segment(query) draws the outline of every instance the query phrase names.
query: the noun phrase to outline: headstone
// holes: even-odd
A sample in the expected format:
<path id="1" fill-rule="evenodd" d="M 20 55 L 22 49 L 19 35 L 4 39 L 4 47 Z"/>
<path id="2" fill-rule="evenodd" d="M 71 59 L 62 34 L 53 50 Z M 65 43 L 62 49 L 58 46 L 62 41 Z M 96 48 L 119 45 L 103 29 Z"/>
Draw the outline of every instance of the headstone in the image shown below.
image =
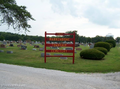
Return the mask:
<path id="1" fill-rule="evenodd" d="M 2 44 L 7 45 L 7 42 L 5 41 L 2 42 L 4 43 Z"/>
<path id="2" fill-rule="evenodd" d="M 13 44 L 8 45 L 12 47 L 13 47 Z"/>
<path id="3" fill-rule="evenodd" d="M 41 57 L 44 57 L 44 53 L 41 53 Z M 46 53 L 46 55 L 50 55 L 50 53 Z"/>
<path id="4" fill-rule="evenodd" d="M 73 48 L 65 48 L 65 50 L 73 50 Z"/>
<path id="5" fill-rule="evenodd" d="M 14 52 L 12 51 L 7 51 L 7 53 L 11 54 L 12 53 Z"/>
<path id="6" fill-rule="evenodd" d="M 84 44 L 85 47 L 87 44 Z"/>
<path id="7" fill-rule="evenodd" d="M 44 42 L 42 42 L 42 45 L 44 45 Z"/>
<path id="8" fill-rule="evenodd" d="M 80 47 L 79 42 L 75 42 L 75 47 L 79 47 L 79 45 Z"/>
<path id="9" fill-rule="evenodd" d="M 37 40 L 35 43 L 36 44 L 38 44 Z"/>
<path id="10" fill-rule="evenodd" d="M 73 53 L 78 53 L 76 51 Z"/>
<path id="11" fill-rule="evenodd" d="M 49 41 L 45 42 L 49 44 L 50 42 Z"/>
<path id="12" fill-rule="evenodd" d="M 4 50 L 0 50 L 0 52 L 4 52 Z"/>
<path id="13" fill-rule="evenodd" d="M 90 49 L 94 48 L 94 44 L 91 44 L 90 47 Z"/>
<path id="14" fill-rule="evenodd" d="M 39 51 L 44 51 L 44 48 L 40 48 Z"/>
<path id="15" fill-rule="evenodd" d="M 27 48 L 27 46 L 21 45 L 21 50 L 26 50 Z"/>
<path id="16" fill-rule="evenodd" d="M 36 51 L 35 47 L 34 49 L 33 47 L 33 51 Z"/>
<path id="17" fill-rule="evenodd" d="M 21 45 L 17 45 L 17 47 L 21 47 Z"/>
<path id="18" fill-rule="evenodd" d="M 1 48 L 5 48 L 7 47 L 3 44 L 1 44 L 0 46 Z"/>
<path id="19" fill-rule="evenodd" d="M 34 48 L 39 48 L 39 45 L 34 45 Z"/>
<path id="20" fill-rule="evenodd" d="M 60 49 L 57 47 L 50 47 L 53 49 Z"/>
<path id="21" fill-rule="evenodd" d="M 63 54 L 53 54 L 56 56 L 63 56 Z"/>
<path id="22" fill-rule="evenodd" d="M 60 59 L 67 59 L 67 57 L 60 57 Z"/>
<path id="23" fill-rule="evenodd" d="M 76 50 L 82 50 L 82 48 L 76 48 Z"/>

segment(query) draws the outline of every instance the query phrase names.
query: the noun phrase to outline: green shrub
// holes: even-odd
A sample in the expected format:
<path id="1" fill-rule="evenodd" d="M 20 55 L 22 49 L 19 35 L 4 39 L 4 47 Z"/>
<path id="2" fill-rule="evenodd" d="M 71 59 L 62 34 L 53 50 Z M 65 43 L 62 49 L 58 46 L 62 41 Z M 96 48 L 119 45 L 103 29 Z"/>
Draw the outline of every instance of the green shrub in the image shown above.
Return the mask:
<path id="1" fill-rule="evenodd" d="M 106 55 L 108 51 L 107 50 L 106 48 L 102 47 L 96 47 L 94 48 L 102 52 Z"/>
<path id="2" fill-rule="evenodd" d="M 110 44 L 107 42 L 98 42 L 96 43 L 95 43 L 94 47 L 103 47 L 107 49 L 109 52 L 111 47 Z"/>
<path id="3" fill-rule="evenodd" d="M 111 48 L 113 47 L 113 44 L 111 43 L 109 43 Z"/>
<path id="4" fill-rule="evenodd" d="M 86 59 L 91 59 L 98 60 L 102 59 L 105 55 L 104 53 L 96 49 L 87 49 L 80 52 L 80 57 Z"/>
<path id="5" fill-rule="evenodd" d="M 114 44 L 113 45 L 114 48 L 116 46 L 116 44 L 115 40 L 107 40 L 106 42 Z"/>

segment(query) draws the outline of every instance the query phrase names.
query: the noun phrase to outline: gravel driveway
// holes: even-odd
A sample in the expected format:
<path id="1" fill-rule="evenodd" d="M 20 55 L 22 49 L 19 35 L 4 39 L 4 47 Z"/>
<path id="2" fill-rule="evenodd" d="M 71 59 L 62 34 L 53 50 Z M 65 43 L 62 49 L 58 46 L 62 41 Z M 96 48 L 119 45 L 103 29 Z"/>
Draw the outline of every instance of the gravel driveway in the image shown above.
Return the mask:
<path id="1" fill-rule="evenodd" d="M 40 68 L 36 68 L 21 66 L 12 65 L 4 64 L 0 63 L 0 89 L 120 89 L 120 72 L 112 73 L 103 74 L 101 73 L 92 73 L 88 74 L 84 73 L 70 73 L 61 71 L 53 70 L 44 69 Z"/>

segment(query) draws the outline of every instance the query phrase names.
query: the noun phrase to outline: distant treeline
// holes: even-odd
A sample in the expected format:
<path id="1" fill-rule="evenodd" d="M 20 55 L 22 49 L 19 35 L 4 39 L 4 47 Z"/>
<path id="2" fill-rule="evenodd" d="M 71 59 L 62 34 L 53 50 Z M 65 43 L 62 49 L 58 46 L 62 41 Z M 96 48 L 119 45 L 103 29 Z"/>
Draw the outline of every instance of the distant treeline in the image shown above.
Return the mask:
<path id="1" fill-rule="evenodd" d="M 44 37 L 42 36 L 33 36 L 25 35 L 21 34 L 23 35 L 8 32 L 0 32 L 0 40 L 4 40 L 15 41 L 21 40 L 24 41 L 28 40 L 33 41 L 38 41 L 43 42 L 44 41 Z M 91 39 L 91 37 L 79 36 L 79 33 L 78 35 L 76 31 L 76 37 L 75 41 L 78 42 L 83 43 L 81 42 L 86 43 L 91 43 L 89 42 L 95 43 L 100 41 L 104 41 L 112 39 L 112 40 L 116 40 L 116 42 L 120 42 L 120 37 L 118 37 L 115 39 L 112 37 L 107 37 L 99 36 L 97 35 L 96 37 L 92 37 Z M 64 36 L 65 38 L 68 37 L 66 38 L 70 38 L 73 36 Z M 65 32 L 67 33 L 71 33 L 71 31 L 67 31 L 69 32 Z M 51 36 L 54 37 L 59 37 L 57 36 Z"/>

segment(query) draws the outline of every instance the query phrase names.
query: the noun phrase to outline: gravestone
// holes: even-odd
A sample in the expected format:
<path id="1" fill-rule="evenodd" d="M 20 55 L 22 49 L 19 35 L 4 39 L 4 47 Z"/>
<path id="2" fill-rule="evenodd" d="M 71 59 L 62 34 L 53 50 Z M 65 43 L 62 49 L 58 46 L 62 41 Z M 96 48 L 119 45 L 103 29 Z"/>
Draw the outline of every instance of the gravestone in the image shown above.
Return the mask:
<path id="1" fill-rule="evenodd" d="M 34 48 L 31 50 L 36 51 L 36 49 Z"/>
<path id="2" fill-rule="evenodd" d="M 4 52 L 4 50 L 0 50 L 0 52 Z"/>
<path id="3" fill-rule="evenodd" d="M 12 47 L 13 47 L 13 44 L 8 45 Z"/>
<path id="4" fill-rule="evenodd" d="M 1 44 L 0 46 L 1 48 L 5 48 L 7 47 L 3 44 Z"/>
<path id="5" fill-rule="evenodd" d="M 67 57 L 60 57 L 60 59 L 67 59 Z"/>
<path id="6" fill-rule="evenodd" d="M 82 50 L 82 48 L 76 48 L 76 50 Z"/>
<path id="7" fill-rule="evenodd" d="M 38 44 L 37 40 L 35 43 L 36 44 Z"/>
<path id="8" fill-rule="evenodd" d="M 40 48 L 39 51 L 44 51 L 44 48 Z"/>
<path id="9" fill-rule="evenodd" d="M 43 45 L 46 43 L 42 42 L 42 46 Z"/>
<path id="10" fill-rule="evenodd" d="M 7 45 L 7 42 L 5 41 L 2 42 L 4 43 L 2 44 Z"/>
<path id="11" fill-rule="evenodd" d="M 21 45 L 17 45 L 17 47 L 21 47 Z"/>
<path id="12" fill-rule="evenodd" d="M 73 50 L 73 48 L 65 48 L 65 50 Z"/>
<path id="13" fill-rule="evenodd" d="M 80 47 L 79 42 L 75 42 L 75 47 L 79 47 L 79 45 Z"/>
<path id="14" fill-rule="evenodd" d="M 50 47 L 53 49 L 60 49 L 57 47 Z"/>
<path id="15" fill-rule="evenodd" d="M 87 44 L 84 44 L 85 47 Z"/>
<path id="16" fill-rule="evenodd" d="M 45 42 L 48 44 L 50 44 L 50 41 Z"/>
<path id="17" fill-rule="evenodd" d="M 56 56 L 63 56 L 63 54 L 53 54 Z"/>
<path id="18" fill-rule="evenodd" d="M 11 54 L 12 53 L 14 52 L 12 51 L 7 51 L 7 53 Z"/>
<path id="19" fill-rule="evenodd" d="M 90 49 L 94 48 L 94 44 L 91 44 L 90 47 Z"/>
<path id="20" fill-rule="evenodd" d="M 27 48 L 27 46 L 21 45 L 21 50 L 26 50 Z"/>
<path id="21" fill-rule="evenodd" d="M 41 57 L 44 57 L 44 53 L 41 53 Z M 46 53 L 46 55 L 50 55 L 50 53 Z"/>
<path id="22" fill-rule="evenodd" d="M 34 45 L 34 48 L 39 48 L 39 45 Z"/>

